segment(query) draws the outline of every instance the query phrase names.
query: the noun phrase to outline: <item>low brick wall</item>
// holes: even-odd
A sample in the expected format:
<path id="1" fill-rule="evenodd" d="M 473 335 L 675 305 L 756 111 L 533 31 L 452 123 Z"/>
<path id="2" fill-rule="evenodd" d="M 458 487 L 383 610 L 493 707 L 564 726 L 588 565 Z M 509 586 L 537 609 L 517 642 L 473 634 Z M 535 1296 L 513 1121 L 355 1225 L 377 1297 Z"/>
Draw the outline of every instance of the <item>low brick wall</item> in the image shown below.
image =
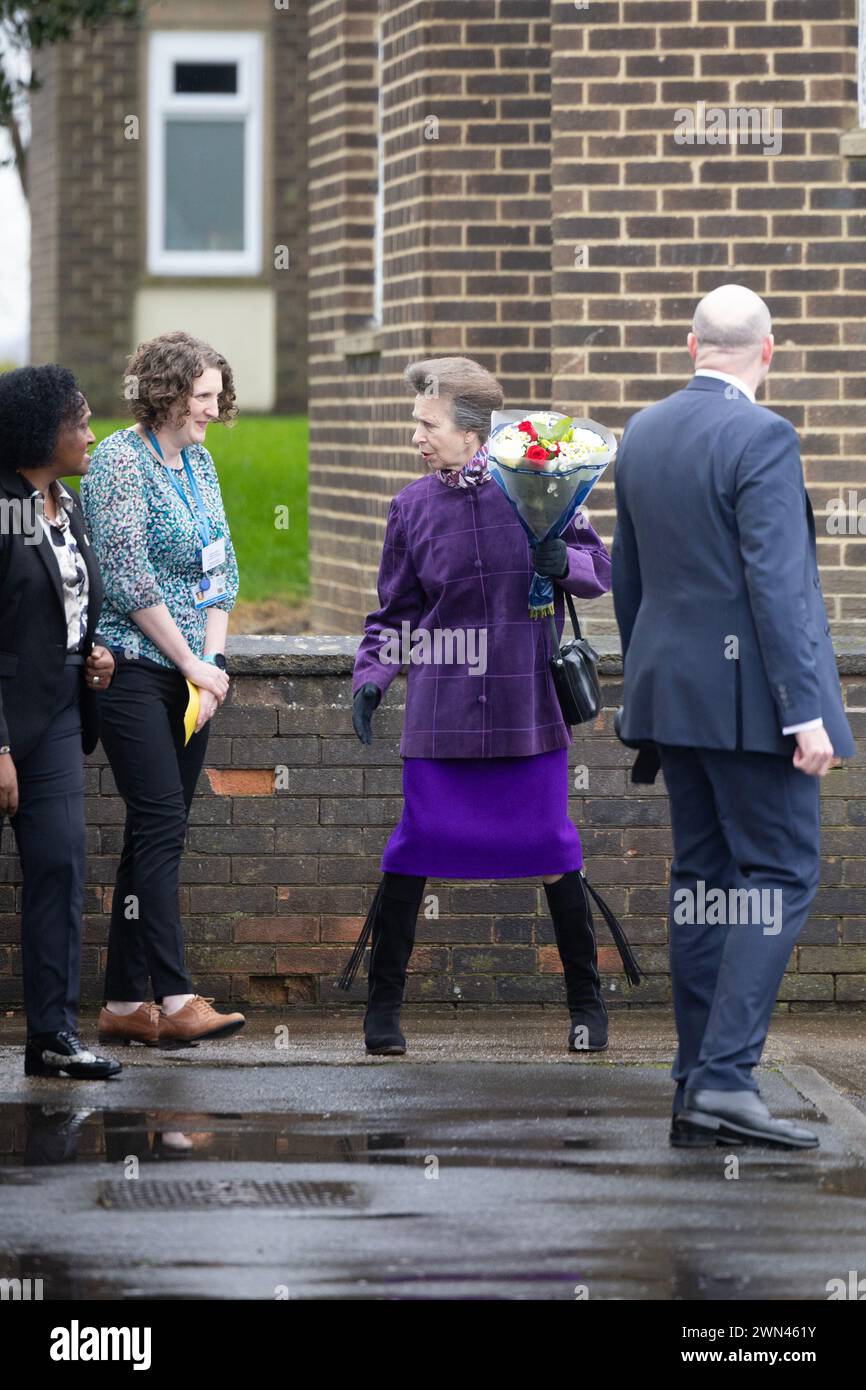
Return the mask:
<path id="1" fill-rule="evenodd" d="M 350 724 L 350 673 L 357 639 L 240 637 L 229 642 L 232 693 L 214 723 L 204 775 L 193 808 L 181 887 L 189 963 L 197 989 L 221 1002 L 308 1007 L 347 1002 L 335 985 L 378 881 L 380 853 L 402 809 L 399 749 L 404 683 L 396 680 L 375 717 L 376 740 L 369 750 L 357 742 Z M 596 724 L 576 738 L 570 754 L 573 772 L 585 767 L 586 788 L 572 794 L 571 814 L 583 837 L 589 875 L 621 918 L 648 978 L 636 991 L 626 984 L 617 954 L 600 922 L 600 963 L 612 1003 L 635 1005 L 669 1000 L 665 885 L 672 851 L 663 779 L 654 787 L 632 786 L 627 777 L 633 756 L 615 740 L 611 719 L 621 697 L 621 663 L 614 639 L 598 638 L 605 709 Z M 475 884 L 429 880 L 427 892 L 438 900 L 438 917 L 421 915 L 407 998 L 437 1004 L 556 1003 L 565 1000 L 559 964 L 540 882 L 520 880 Z M 823 786 L 823 872 L 812 918 L 797 945 L 779 997 L 784 1008 L 866 1005 L 866 773 L 862 753 L 856 761 L 829 775 Z M 87 762 L 88 874 L 83 993 L 89 1004 L 99 1000 L 114 872 L 120 850 L 124 810 L 100 747 Z M 21 1004 L 21 966 L 18 942 L 19 872 L 11 830 L 4 827 L 0 859 L 0 1002 L 8 1008 Z M 840 673 L 855 734 L 866 748 L 866 650 L 847 649 L 839 653 Z M 363 974 L 350 999 L 364 998 Z"/>

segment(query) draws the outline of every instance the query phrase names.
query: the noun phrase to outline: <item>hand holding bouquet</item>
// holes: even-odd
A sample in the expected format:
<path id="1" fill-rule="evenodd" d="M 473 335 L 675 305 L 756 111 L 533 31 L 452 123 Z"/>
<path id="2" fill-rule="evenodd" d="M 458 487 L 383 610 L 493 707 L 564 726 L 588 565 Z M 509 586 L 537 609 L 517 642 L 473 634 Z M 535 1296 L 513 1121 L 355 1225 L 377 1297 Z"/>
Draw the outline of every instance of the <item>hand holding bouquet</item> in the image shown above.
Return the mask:
<path id="1" fill-rule="evenodd" d="M 494 412 L 489 447 L 489 464 L 492 475 L 513 506 L 532 547 L 563 534 L 616 452 L 616 439 L 611 431 L 589 419 L 568 417 L 557 412 L 534 412 L 529 414 Z M 553 614 L 553 586 L 550 578 L 536 573 L 530 586 L 529 609 L 532 618 Z"/>

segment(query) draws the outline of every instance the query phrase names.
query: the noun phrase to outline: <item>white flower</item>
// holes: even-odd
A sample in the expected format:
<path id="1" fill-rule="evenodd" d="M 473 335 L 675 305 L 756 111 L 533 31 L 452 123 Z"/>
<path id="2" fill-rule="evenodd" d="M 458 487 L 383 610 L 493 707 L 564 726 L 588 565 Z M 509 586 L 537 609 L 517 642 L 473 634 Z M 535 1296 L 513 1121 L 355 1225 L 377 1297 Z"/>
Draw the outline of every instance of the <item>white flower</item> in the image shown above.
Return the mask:
<path id="1" fill-rule="evenodd" d="M 491 441 L 490 452 L 493 457 L 505 465 L 518 465 L 523 459 L 528 436 L 513 426 L 506 426 L 499 431 Z"/>
<path id="2" fill-rule="evenodd" d="M 607 453 L 608 446 L 603 438 L 594 431 L 583 427 L 576 427 L 573 432 L 573 442 L 586 444 L 590 455 L 595 454 Z"/>
<path id="3" fill-rule="evenodd" d="M 581 441 L 571 441 L 561 443 L 561 458 L 571 464 L 578 462 L 585 462 L 589 456 L 589 451 L 585 442 Z"/>

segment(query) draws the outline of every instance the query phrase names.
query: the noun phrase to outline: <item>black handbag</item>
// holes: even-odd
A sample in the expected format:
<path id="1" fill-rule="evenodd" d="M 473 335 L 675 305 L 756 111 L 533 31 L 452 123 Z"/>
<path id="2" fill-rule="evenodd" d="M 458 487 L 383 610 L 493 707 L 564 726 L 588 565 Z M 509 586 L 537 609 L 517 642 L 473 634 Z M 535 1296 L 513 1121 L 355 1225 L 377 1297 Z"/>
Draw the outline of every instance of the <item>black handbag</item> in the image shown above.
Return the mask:
<path id="1" fill-rule="evenodd" d="M 571 725 L 583 723 L 596 718 L 601 708 L 601 696 L 597 670 L 598 654 L 587 640 L 582 637 L 572 596 L 566 589 L 565 597 L 576 637 L 560 645 L 553 615 L 549 618 L 551 630 L 553 654 L 549 662 L 554 686 L 565 723 Z"/>

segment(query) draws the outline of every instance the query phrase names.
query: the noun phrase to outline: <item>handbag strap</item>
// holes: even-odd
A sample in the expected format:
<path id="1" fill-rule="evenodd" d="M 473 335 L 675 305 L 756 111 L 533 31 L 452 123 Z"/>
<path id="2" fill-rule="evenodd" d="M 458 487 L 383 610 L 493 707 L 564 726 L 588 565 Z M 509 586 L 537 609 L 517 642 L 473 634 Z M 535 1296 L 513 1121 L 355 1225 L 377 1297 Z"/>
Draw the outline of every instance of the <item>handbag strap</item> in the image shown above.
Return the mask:
<path id="1" fill-rule="evenodd" d="M 574 600 L 566 589 L 563 589 L 563 594 L 566 595 L 566 602 L 569 607 L 569 612 L 571 619 L 571 625 L 574 629 L 575 638 L 580 642 L 582 638 L 580 627 L 580 623 L 578 623 L 574 605 Z M 559 635 L 556 630 L 556 620 L 551 612 L 549 617 L 550 631 L 553 635 L 553 651 L 559 651 Z"/>
<path id="2" fill-rule="evenodd" d="M 582 641 L 582 635 L 572 597 L 568 590 L 563 590 L 576 639 Z M 548 618 L 552 641 L 552 652 L 557 655 L 560 650 L 560 640 L 556 628 L 554 615 L 550 614 Z"/>
<path id="3" fill-rule="evenodd" d="M 582 641 L 582 636 L 572 596 L 568 590 L 564 590 L 565 597 L 576 638 Z"/>

